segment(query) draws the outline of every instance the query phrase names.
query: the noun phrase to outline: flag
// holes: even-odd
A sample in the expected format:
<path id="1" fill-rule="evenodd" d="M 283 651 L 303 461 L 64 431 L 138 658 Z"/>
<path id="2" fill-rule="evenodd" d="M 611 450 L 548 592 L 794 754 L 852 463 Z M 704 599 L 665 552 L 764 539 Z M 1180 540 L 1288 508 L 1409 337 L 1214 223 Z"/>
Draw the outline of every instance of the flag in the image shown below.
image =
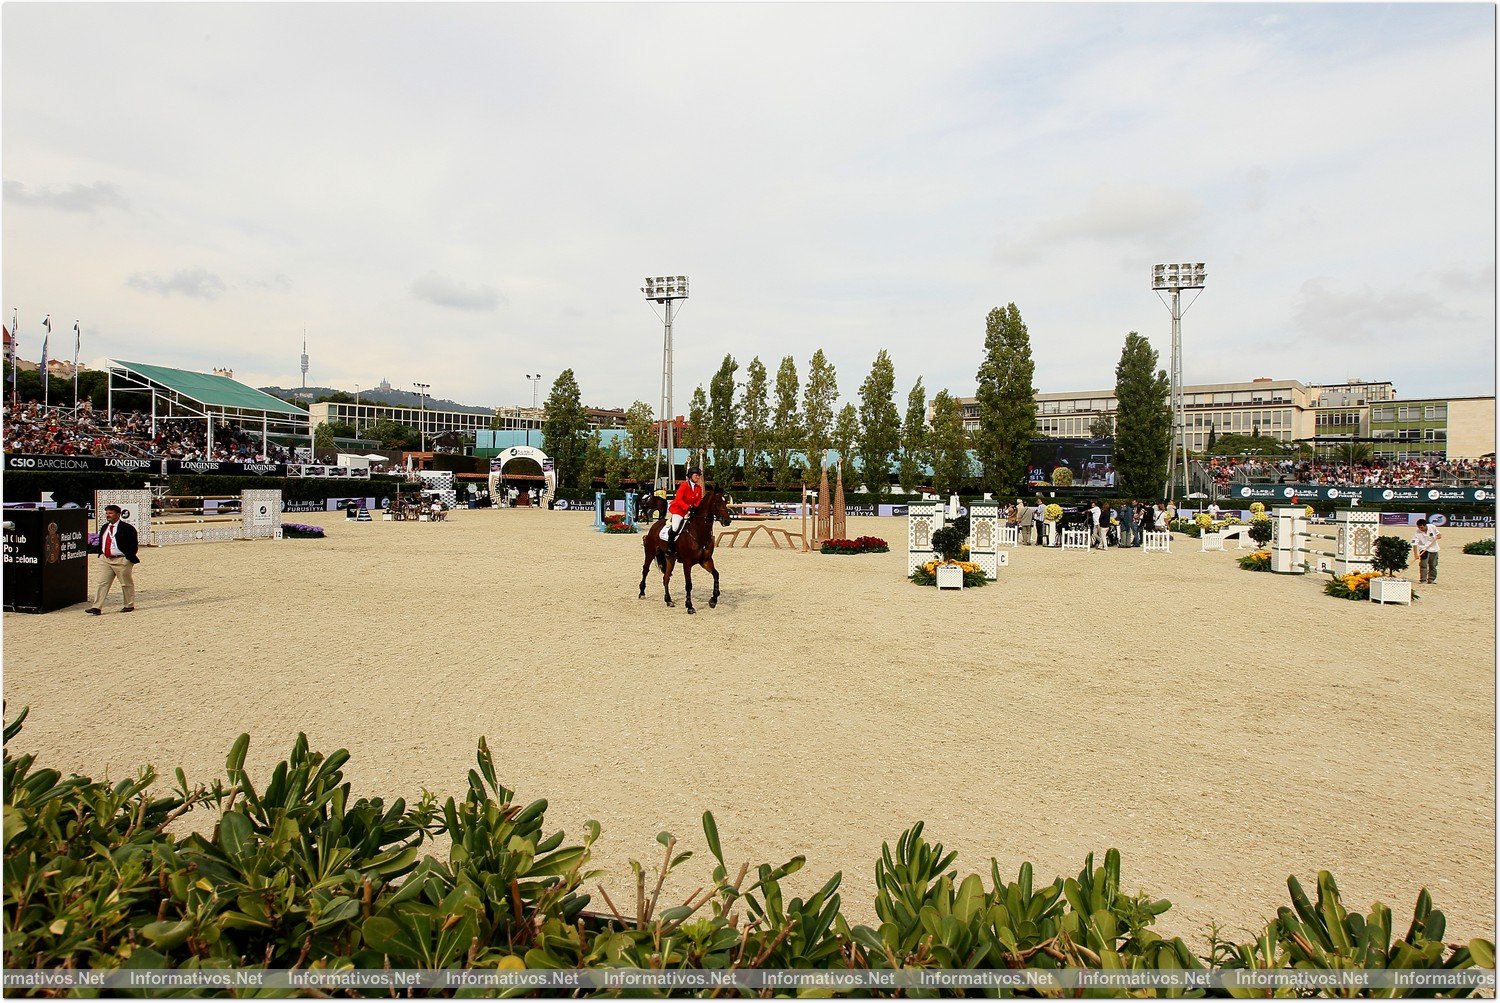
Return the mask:
<path id="1" fill-rule="evenodd" d="M 49 353 L 48 348 L 50 340 L 50 325 L 47 325 L 49 333 L 45 339 L 41 354 L 40 368 L 40 372 L 44 385 L 44 391 L 48 384 L 48 357 Z"/>
<path id="2" fill-rule="evenodd" d="M 44 319 L 43 325 L 45 329 L 50 336 L 51 327 L 50 320 L 50 315 L 47 315 Z"/>
<path id="3" fill-rule="evenodd" d="M 81 348 L 81 328 L 79 322 L 75 322 L 75 346 L 74 367 L 76 372 L 78 359 Z"/>

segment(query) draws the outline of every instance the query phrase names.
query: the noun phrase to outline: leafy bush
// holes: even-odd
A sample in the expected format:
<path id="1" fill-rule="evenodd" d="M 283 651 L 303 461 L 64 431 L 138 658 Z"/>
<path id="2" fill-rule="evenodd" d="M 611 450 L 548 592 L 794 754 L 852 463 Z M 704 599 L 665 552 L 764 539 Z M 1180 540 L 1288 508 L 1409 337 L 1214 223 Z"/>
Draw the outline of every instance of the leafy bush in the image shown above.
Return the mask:
<path id="1" fill-rule="evenodd" d="M 1372 564 L 1374 570 L 1385 575 L 1393 575 L 1408 568 L 1411 545 L 1409 541 L 1392 535 L 1382 535 L 1375 540 Z"/>
<path id="2" fill-rule="evenodd" d="M 966 534 L 956 526 L 950 525 L 942 528 L 932 534 L 932 548 L 946 561 L 953 561 L 959 558 L 966 543 Z"/>
<path id="3" fill-rule="evenodd" d="M 1265 547 L 1271 540 L 1274 534 L 1274 526 L 1272 520 L 1268 518 L 1263 517 L 1252 520 L 1248 533 L 1252 541 L 1261 547 Z"/>
<path id="4" fill-rule="evenodd" d="M 1495 556 L 1495 539 L 1490 539 L 1473 541 L 1465 545 L 1462 549 L 1465 554 Z"/>
<path id="5" fill-rule="evenodd" d="M 600 825 L 587 821 L 581 841 L 545 826 L 546 800 L 521 805 L 499 780 L 492 754 L 483 738 L 462 799 L 426 793 L 415 803 L 354 796 L 342 773 L 348 751 L 320 754 L 299 734 L 289 756 L 254 784 L 244 767 L 250 736 L 240 735 L 227 756 L 225 777 L 193 786 L 179 768 L 171 792 L 154 794 L 157 773 L 149 767 L 115 784 L 38 767 L 34 755 L 11 753 L 26 710 L 4 730 L 4 963 L 7 968 L 148 968 L 596 969 L 893 969 L 897 968 L 1194 969 L 1459 969 L 1495 966 L 1491 940 L 1447 945 L 1445 917 L 1422 890 L 1404 936 L 1378 902 L 1365 917 L 1348 911 L 1331 874 L 1319 871 L 1315 901 L 1289 876 L 1290 902 L 1247 944 L 1212 939 L 1204 957 L 1152 929 L 1171 902 L 1126 892 L 1120 852 L 1086 856 L 1077 874 L 1040 884 L 1028 862 L 1009 881 L 991 859 L 987 875 L 959 875 L 955 853 L 927 840 L 920 821 L 883 848 L 875 866 L 875 926 L 851 925 L 842 913 L 841 871 L 808 896 L 790 896 L 781 882 L 802 869 L 806 858 L 731 867 L 724 856 L 714 815 L 702 814 L 703 839 L 713 860 L 709 878 L 684 902 L 659 909 L 662 887 L 695 854 L 663 831 L 655 874 L 635 860 L 616 901 L 602 872 L 589 868 Z M 185 836 L 167 830 L 190 811 L 211 816 Z M 599 888 L 603 908 L 592 912 L 586 885 Z"/>

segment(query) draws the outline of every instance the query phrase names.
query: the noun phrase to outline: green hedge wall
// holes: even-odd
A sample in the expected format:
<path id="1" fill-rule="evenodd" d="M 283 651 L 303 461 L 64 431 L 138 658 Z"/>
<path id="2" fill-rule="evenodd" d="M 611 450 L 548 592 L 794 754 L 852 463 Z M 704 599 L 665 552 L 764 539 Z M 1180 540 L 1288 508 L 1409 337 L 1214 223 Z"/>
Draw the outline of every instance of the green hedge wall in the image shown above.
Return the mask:
<path id="1" fill-rule="evenodd" d="M 338 478 L 292 478 L 210 475 L 175 475 L 167 478 L 169 493 L 176 495 L 232 495 L 248 489 L 278 489 L 286 501 L 311 501 L 363 493 L 378 496 L 392 494 L 403 481 L 389 476 L 372 476 L 369 481 Z M 69 471 L 49 472 L 8 472 L 4 479 L 4 500 L 8 502 L 32 502 L 40 500 L 42 491 L 51 491 L 57 503 L 91 504 L 95 490 L 140 489 L 149 481 L 159 483 L 162 476 L 142 473 Z"/>

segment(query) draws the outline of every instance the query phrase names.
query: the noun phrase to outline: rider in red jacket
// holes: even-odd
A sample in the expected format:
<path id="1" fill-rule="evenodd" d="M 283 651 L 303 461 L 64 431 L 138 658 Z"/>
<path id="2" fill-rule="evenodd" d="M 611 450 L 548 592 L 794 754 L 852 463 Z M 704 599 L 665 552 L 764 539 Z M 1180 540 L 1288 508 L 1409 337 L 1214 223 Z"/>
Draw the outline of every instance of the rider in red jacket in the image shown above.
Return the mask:
<path id="1" fill-rule="evenodd" d="M 687 479 L 680 484 L 674 497 L 668 507 L 670 521 L 667 542 L 667 556 L 676 558 L 676 540 L 681 531 L 684 520 L 703 499 L 702 471 L 694 466 L 687 471 Z"/>

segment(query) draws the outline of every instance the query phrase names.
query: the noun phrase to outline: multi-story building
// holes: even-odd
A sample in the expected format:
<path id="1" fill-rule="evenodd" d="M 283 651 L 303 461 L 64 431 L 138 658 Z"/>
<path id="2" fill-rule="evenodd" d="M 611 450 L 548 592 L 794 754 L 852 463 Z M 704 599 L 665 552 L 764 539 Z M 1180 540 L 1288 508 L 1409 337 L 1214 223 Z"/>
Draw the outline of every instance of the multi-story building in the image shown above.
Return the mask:
<path id="1" fill-rule="evenodd" d="M 1299 381 L 1259 378 L 1248 382 L 1184 386 L 1184 404 L 1188 448 L 1193 451 L 1206 450 L 1211 434 L 1265 435 L 1282 442 L 1308 441 L 1320 447 L 1342 439 L 1372 441 L 1378 455 L 1400 457 L 1475 458 L 1495 451 L 1495 397 L 1461 397 L 1399 402 L 1393 383 L 1352 379 L 1336 384 L 1304 384 Z M 1037 394 L 1037 435 L 1050 438 L 1090 439 L 1105 422 L 1112 423 L 1117 405 L 1113 390 Z M 976 398 L 960 398 L 966 430 L 979 426 Z"/>
<path id="2" fill-rule="evenodd" d="M 469 433 L 489 427 L 495 416 L 493 412 L 468 412 L 401 406 L 375 402 L 345 403 L 326 401 L 309 405 L 310 428 L 315 430 L 320 423 L 346 423 L 354 426 L 357 432 L 382 422 L 393 422 L 419 431 L 431 436 L 450 431 Z"/>
<path id="3" fill-rule="evenodd" d="M 1204 450 L 1210 434 L 1258 434 L 1289 442 L 1312 434 L 1310 415 L 1314 404 L 1308 387 L 1297 381 L 1262 378 L 1243 383 L 1184 386 L 1184 403 L 1189 450 Z M 1092 431 L 1102 418 L 1112 423 L 1117 404 L 1113 389 L 1078 392 L 1037 394 L 1037 435 L 1054 438 L 1094 438 Z M 975 398 L 960 398 L 966 429 L 978 428 L 978 410 Z"/>
<path id="4" fill-rule="evenodd" d="M 1377 404 L 1370 408 L 1370 435 L 1377 455 L 1398 459 L 1476 459 L 1495 452 L 1495 397 L 1430 398 Z"/>

